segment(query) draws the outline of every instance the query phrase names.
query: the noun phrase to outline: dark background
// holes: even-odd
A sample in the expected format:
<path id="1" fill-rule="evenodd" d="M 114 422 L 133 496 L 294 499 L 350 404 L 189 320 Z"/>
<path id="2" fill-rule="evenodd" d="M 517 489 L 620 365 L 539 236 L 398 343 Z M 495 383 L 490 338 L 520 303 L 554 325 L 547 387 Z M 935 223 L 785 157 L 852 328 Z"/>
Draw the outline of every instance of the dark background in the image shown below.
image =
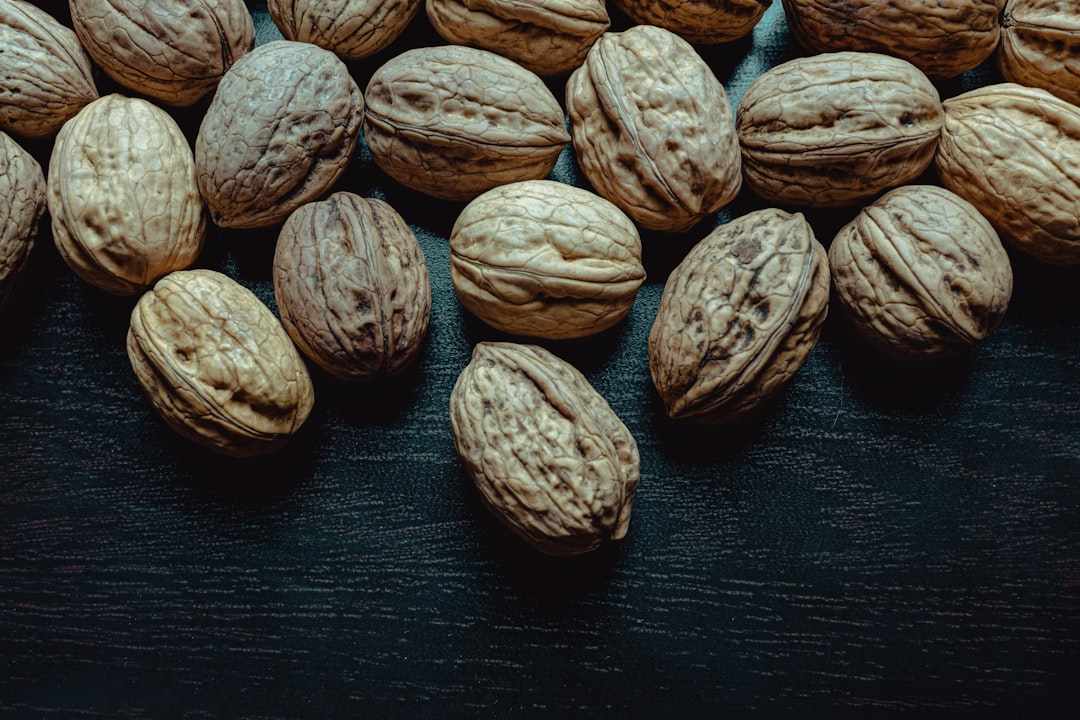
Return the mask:
<path id="1" fill-rule="evenodd" d="M 1017 289 L 1000 329 L 966 358 L 917 367 L 894 364 L 864 348 L 834 309 L 819 344 L 775 408 L 758 425 L 728 429 L 691 427 L 666 420 L 647 373 L 646 339 L 668 272 L 711 227 L 761 205 L 747 192 L 717 216 L 684 235 L 643 234 L 648 277 L 626 322 L 595 338 L 546 345 L 578 366 L 627 424 L 641 448 L 641 480 L 628 539 L 589 557 L 554 561 L 531 552 L 487 515 L 452 449 L 447 408 L 450 389 L 478 339 L 502 338 L 462 311 L 450 286 L 446 237 L 462 205 L 432 201 L 388 181 L 361 146 L 339 188 L 385 198 L 403 213 L 420 240 L 433 279 L 432 325 L 423 355 L 409 375 L 396 381 L 350 386 L 315 371 L 316 408 L 294 443 L 274 457 L 240 461 L 213 456 L 176 437 L 152 412 L 128 364 L 123 344 L 134 298 L 113 298 L 81 282 L 62 264 L 46 226 L 14 294 L 0 311 L 0 715 L 7 717 L 633 717 L 785 714 L 872 717 L 891 710 L 923 715 L 1066 716 L 1080 702 L 1080 498 L 1079 273 L 1013 256 Z M 778 2 L 748 40 L 700 50 L 736 102 L 748 83 L 767 68 L 796 55 Z M 198 266 L 224 270 L 273 306 L 270 266 L 277 229 L 228 233 L 213 229 Z M 421 13 L 405 35 L 381 56 L 350 66 L 362 88 L 379 64 L 409 46 L 441 43 Z M 999 78 L 990 64 L 939 86 L 944 97 Z M 855 209 L 807 214 L 825 245 Z M 260 44 L 278 36 L 262 3 L 251 3 Z M 584 186 L 568 149 L 553 177 Z M 197 111 L 174 113 L 193 140 L 200 119 Z M 45 165 L 49 145 L 29 145 Z M 100 76 L 102 93 L 117 88 Z"/>

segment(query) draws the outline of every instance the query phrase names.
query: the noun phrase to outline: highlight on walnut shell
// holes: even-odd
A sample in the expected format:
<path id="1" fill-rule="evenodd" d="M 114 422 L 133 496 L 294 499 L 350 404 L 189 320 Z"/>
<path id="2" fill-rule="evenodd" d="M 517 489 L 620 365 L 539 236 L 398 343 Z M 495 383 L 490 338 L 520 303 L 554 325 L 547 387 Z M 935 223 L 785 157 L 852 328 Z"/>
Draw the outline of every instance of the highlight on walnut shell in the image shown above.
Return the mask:
<path id="1" fill-rule="evenodd" d="M 750 213 L 717 228 L 695 245 L 668 277 L 648 340 L 649 367 L 653 382 L 669 417 L 703 423 L 725 423 L 756 416 L 791 381 L 816 344 L 828 310 L 829 278 L 827 255 L 804 216 L 769 208 Z"/>
<path id="2" fill-rule="evenodd" d="M 503 185 L 478 196 L 461 211 L 450 233 L 451 281 L 462 306 L 496 329 L 512 334 L 547 339 L 579 338 L 593 335 L 616 325 L 629 313 L 645 276 L 640 239 L 635 225 L 615 205 L 586 190 L 548 180 L 533 180 Z"/>
<path id="3" fill-rule="evenodd" d="M 997 55 L 999 68 L 1005 80 L 1016 83 L 1044 89 L 1075 105 L 1080 105 L 1080 7 L 1075 0 L 1007 0 L 1001 18 L 1001 39 Z"/>
<path id="4" fill-rule="evenodd" d="M 470 361 L 457 378 L 450 397 L 450 421 L 455 448 L 485 507 L 534 549 L 551 556 L 580 556 L 627 535 L 641 463 L 635 439 L 607 402 L 578 369 L 542 347 L 524 344 L 485 342 L 476 344 Z"/>
<path id="5" fill-rule="evenodd" d="M 362 60 L 388 48 L 401 34 L 417 14 L 422 0 L 268 0 L 267 7 L 270 18 L 287 40 L 311 43 L 331 52 L 348 61 Z"/>
<path id="6" fill-rule="evenodd" d="M 692 44 L 714 44 L 728 42 L 745 37 L 753 30 L 771 4 L 772 0 L 612 0 L 612 4 L 627 15 L 638 24 L 656 26 L 672 31 Z"/>
<path id="7" fill-rule="evenodd" d="M 830 273 L 838 302 L 857 330 L 879 351 L 902 360 L 931 360 L 965 353 L 988 337 L 1003 320 L 1012 294 L 1013 278 L 1009 257 L 992 226 L 971 204 L 944 188 L 928 185 L 909 185 L 889 192 L 864 209 L 836 235 L 829 248 Z"/>
<path id="8" fill-rule="evenodd" d="M 37 237 L 46 207 L 46 180 L 41 167 L 35 158 L 6 133 L 0 131 L 0 305 L 4 304 L 11 292 L 18 277 L 24 270 Z"/>

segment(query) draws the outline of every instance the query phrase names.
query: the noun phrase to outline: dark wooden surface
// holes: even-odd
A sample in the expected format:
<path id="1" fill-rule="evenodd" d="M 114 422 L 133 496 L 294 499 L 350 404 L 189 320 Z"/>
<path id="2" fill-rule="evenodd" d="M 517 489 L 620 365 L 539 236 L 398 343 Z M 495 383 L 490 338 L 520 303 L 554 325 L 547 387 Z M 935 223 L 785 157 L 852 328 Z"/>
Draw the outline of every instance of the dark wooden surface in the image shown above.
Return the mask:
<path id="1" fill-rule="evenodd" d="M 388 182 L 361 148 L 341 187 L 386 198 L 404 214 L 421 241 L 432 275 L 434 304 L 430 337 L 414 372 L 400 381 L 350 387 L 316 372 L 316 407 L 306 427 L 283 454 L 253 461 L 221 460 L 178 439 L 151 413 L 128 364 L 123 345 L 133 298 L 113 298 L 82 283 L 61 263 L 46 229 L 12 298 L 0 311 L 0 716 L 5 718 L 604 717 L 795 715 L 874 717 L 888 710 L 930 715 L 1070 716 L 1080 698 L 1080 309 L 1077 272 L 1015 259 L 1016 293 L 998 332 L 964 359 L 912 369 L 867 352 L 834 312 L 807 364 L 775 408 L 756 426 L 725 430 L 692 428 L 666 421 L 649 381 L 645 342 L 667 272 L 710 227 L 758 205 L 747 193 L 704 226 L 682 236 L 645 235 L 647 280 L 626 323 L 596 338 L 547 345 L 579 366 L 631 429 L 642 450 L 641 482 L 628 539 L 594 556 L 559 562 L 534 555 L 486 515 L 453 452 L 447 416 L 449 390 L 477 340 L 500 337 L 463 313 L 450 288 L 446 235 L 461 205 L 430 201 Z M 749 40 L 703 50 L 735 102 L 750 80 L 796 51 L 777 2 Z M 198 265 L 224 270 L 272 305 L 270 262 L 276 229 L 238 233 L 214 231 Z M 377 64 L 408 46 L 439 42 L 422 16 L 387 54 L 352 67 L 362 87 Z M 946 96 L 996 77 L 990 64 L 940 87 Z M 824 243 L 853 211 L 809 215 Z M 261 3 L 252 3 L 261 43 L 277 35 Z M 568 152 L 554 173 L 557 179 L 583 185 Z M 198 113 L 176 114 L 193 138 Z M 47 143 L 31 148 L 45 161 Z"/>

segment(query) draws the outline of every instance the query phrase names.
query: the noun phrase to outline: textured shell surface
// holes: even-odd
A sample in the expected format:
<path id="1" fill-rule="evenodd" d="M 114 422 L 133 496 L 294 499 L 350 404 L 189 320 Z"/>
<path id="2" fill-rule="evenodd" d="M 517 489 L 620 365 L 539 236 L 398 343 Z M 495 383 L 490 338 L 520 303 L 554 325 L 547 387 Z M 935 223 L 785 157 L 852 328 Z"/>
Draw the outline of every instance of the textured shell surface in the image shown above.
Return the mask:
<path id="1" fill-rule="evenodd" d="M 945 123 L 935 164 L 942 184 L 974 205 L 990 221 L 1005 242 L 1045 263 L 1068 265 L 1080 264 L 1080 109 L 1045 90 L 1009 83 L 985 86 L 951 98 L 945 102 Z"/>
<path id="2" fill-rule="evenodd" d="M 376 164 L 389 176 L 409 188 L 442 199 L 466 201 L 493 187 L 510 182 L 543 178 L 551 172 L 561 152 L 571 142 L 561 106 L 540 77 L 507 58 L 482 49 L 449 45 L 408 50 L 389 60 L 374 72 L 365 91 L 366 108 L 364 138 Z"/>
<path id="3" fill-rule="evenodd" d="M 1012 292 L 1013 278 L 1009 256 L 992 226 L 971 204 L 944 188 L 930 185 L 910 185 L 890 191 L 862 211 L 837 234 L 829 248 L 830 272 L 838 300 L 857 328 L 880 350 L 900 359 L 938 358 L 962 353 L 988 337 L 1004 318 Z"/>
<path id="4" fill-rule="evenodd" d="M 459 375 L 450 397 L 450 419 L 455 448 L 484 503 L 492 513 L 534 548 L 547 555 L 568 556 L 589 552 L 609 541 L 626 537 L 641 466 L 636 441 L 618 416 L 578 369 L 540 346 L 500 342 L 481 342 L 476 345 L 470 362 Z"/>
<path id="5" fill-rule="evenodd" d="M 1045 89 L 1073 104 L 1080 105 L 1080 4 L 1073 0 L 1007 0 L 1002 17 L 1002 34 L 997 58 L 1004 80 Z"/>
<path id="6" fill-rule="evenodd" d="M 215 222 L 223 227 L 246 228 L 266 227 L 283 221 L 294 209 L 321 196 L 340 178 L 351 158 L 359 137 L 364 113 L 363 95 L 343 62 L 332 53 L 309 43 L 281 40 L 262 45 L 241 57 L 225 74 L 202 121 L 194 148 L 200 188 Z"/>
<path id="7" fill-rule="evenodd" d="M 612 4 L 639 24 L 658 26 L 672 31 L 694 44 L 710 44 L 727 42 L 741 38 L 749 34 L 771 4 L 773 0 L 613 0 Z"/>
<path id="8" fill-rule="evenodd" d="M 48 174 L 48 203 L 55 245 L 67 265 L 85 281 L 112 294 L 129 295 L 145 290 L 165 274 L 191 266 L 202 250 L 206 234 L 206 213 L 198 190 L 192 151 L 178 124 L 169 114 L 149 101 L 111 93 L 89 104 L 58 132 L 50 158 Z"/>
<path id="9" fill-rule="evenodd" d="M 285 39 L 311 43 L 336 54 L 345 60 L 358 60 L 366 58 L 389 47 L 400 35 L 417 14 L 423 0 L 269 0 L 267 6 L 271 19 L 281 32 Z"/>
<path id="10" fill-rule="evenodd" d="M 737 129 L 743 155 L 744 178 L 751 189 L 762 198 L 779 204 L 822 207 L 848 205 L 867 200 L 881 191 L 913 181 L 932 164 L 943 121 L 939 92 L 925 74 L 905 60 L 875 53 L 837 52 L 797 58 L 766 71 L 747 88 L 737 109 Z"/>
<path id="11" fill-rule="evenodd" d="M 172 272 L 142 295 L 132 312 L 126 350 L 135 374 L 156 412 L 179 434 L 214 451 L 233 456 L 259 455 L 279 449 L 305 423 L 314 402 L 313 386 L 302 358 L 273 313 L 249 290 L 224 274 L 205 269 Z"/>
<path id="12" fill-rule="evenodd" d="M 98 98 L 98 91 L 94 82 L 92 62 L 73 30 L 63 25 L 47 12 L 24 0 L 0 0 L 0 98 L 0 130 L 25 138 L 52 138 L 62 125 L 88 103 Z"/>
<path id="13" fill-rule="evenodd" d="M 684 231 L 733 200 L 742 186 L 741 159 L 735 124 L 735 116 L 723 86 L 693 47 L 676 35 L 659 27 L 640 25 L 619 33 L 607 33 L 592 47 L 585 64 L 571 75 L 566 87 L 566 101 L 575 151 L 582 171 L 598 193 L 616 204 L 643 228 L 664 231 Z"/>
<path id="14" fill-rule="evenodd" d="M 629 313 L 645 276 L 640 238 L 633 222 L 613 204 L 586 190 L 548 180 L 534 180 L 508 184 L 489 190 L 469 203 L 458 216 L 450 235 L 451 277 L 455 292 L 464 307 L 493 327 L 512 334 L 551 339 L 585 337 L 614 326 Z"/>
<path id="15" fill-rule="evenodd" d="M 769 208 L 752 212 L 717 228 L 694 246 L 668 278 L 648 341 L 649 367 L 656 388 L 670 416 L 705 423 L 724 423 L 751 415 L 782 390 L 805 361 L 817 341 L 828 310 L 829 280 L 827 255 L 804 216 Z"/>
<path id="16" fill-rule="evenodd" d="M 40 165 L 34 157 L 6 133 L 0 131 L 0 306 L 4 303 L 10 294 L 18 276 L 25 268 L 39 232 L 41 220 L 46 208 L 46 180 Z"/>
<path id="17" fill-rule="evenodd" d="M 431 288 L 425 257 L 413 232 L 393 207 L 377 198 L 364 198 L 349 192 L 337 192 L 325 200 L 309 203 L 296 210 L 283 225 L 276 246 L 273 275 L 276 302 L 284 327 L 304 354 L 334 377 L 349 381 L 398 374 L 413 363 L 422 350 L 429 323 L 431 304 Z"/>

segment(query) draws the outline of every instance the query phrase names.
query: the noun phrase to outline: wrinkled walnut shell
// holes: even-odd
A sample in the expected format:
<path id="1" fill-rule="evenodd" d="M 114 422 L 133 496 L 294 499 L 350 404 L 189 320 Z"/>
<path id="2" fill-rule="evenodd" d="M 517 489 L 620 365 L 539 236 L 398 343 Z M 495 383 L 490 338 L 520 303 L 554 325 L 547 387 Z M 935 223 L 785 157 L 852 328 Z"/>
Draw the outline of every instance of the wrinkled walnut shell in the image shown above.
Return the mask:
<path id="1" fill-rule="evenodd" d="M 415 17 L 421 4 L 421 0 L 269 0 L 267 6 L 270 17 L 285 39 L 311 43 L 331 52 L 346 60 L 358 60 L 369 57 L 391 45 Z"/>
<path id="2" fill-rule="evenodd" d="M 712 44 L 732 41 L 748 35 L 760 20 L 773 0 L 612 0 L 612 4 L 639 24 L 657 26 L 672 31 L 692 44 Z"/>
<path id="3" fill-rule="evenodd" d="M 40 222 L 46 207 L 46 181 L 40 165 L 29 153 L 5 133 L 0 132 L 0 306 L 7 299 L 18 276 L 26 266 L 40 227 Z"/>
<path id="4" fill-rule="evenodd" d="M 1080 7 L 1075 0 L 1008 0 L 1001 18 L 1002 31 L 998 54 L 998 64 L 1002 74 L 1007 81 L 1044 89 L 1075 105 L 1080 105 Z"/>

